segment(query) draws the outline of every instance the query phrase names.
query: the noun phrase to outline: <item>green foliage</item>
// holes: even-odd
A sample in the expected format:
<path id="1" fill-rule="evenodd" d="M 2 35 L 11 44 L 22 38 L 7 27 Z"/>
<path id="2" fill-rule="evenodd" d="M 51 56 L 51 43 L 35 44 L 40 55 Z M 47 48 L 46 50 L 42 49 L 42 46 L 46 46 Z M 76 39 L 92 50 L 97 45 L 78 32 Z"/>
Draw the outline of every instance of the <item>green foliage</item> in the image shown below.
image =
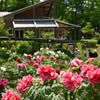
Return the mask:
<path id="1" fill-rule="evenodd" d="M 42 34 L 42 38 L 47 39 L 54 39 L 54 32 L 45 32 Z"/>
<path id="2" fill-rule="evenodd" d="M 25 38 L 31 38 L 29 39 L 34 38 L 34 32 L 32 31 L 26 31 L 24 35 Z"/>
<path id="3" fill-rule="evenodd" d="M 30 99 L 37 100 L 64 100 L 66 99 L 62 96 L 62 92 L 64 92 L 63 89 L 63 85 L 61 84 L 54 84 L 51 86 L 43 86 L 40 84 L 36 82 L 37 86 L 35 88 L 35 83 L 33 83 L 33 84 L 30 88 L 29 87 L 26 91 L 29 93 L 24 95 L 25 99 L 24 97 L 25 100 L 27 99 L 32 100 Z"/>
<path id="4" fill-rule="evenodd" d="M 95 33 L 95 37 L 93 37 L 97 40 L 100 40 L 100 34 L 99 33 Z"/>
<path id="5" fill-rule="evenodd" d="M 0 58 L 2 58 L 6 60 L 8 59 L 10 55 L 9 54 L 9 50 L 8 52 L 6 47 L 5 49 L 4 47 L 0 49 Z"/>
<path id="6" fill-rule="evenodd" d="M 29 53 L 30 52 L 32 48 L 30 44 L 29 46 L 29 43 L 25 41 L 23 42 L 19 41 L 21 42 L 17 45 L 16 50 L 16 52 L 20 54 Z"/>
<path id="7" fill-rule="evenodd" d="M 8 35 L 8 31 L 9 30 L 5 29 L 5 24 L 3 18 L 0 18 L 0 36 L 7 36 Z"/>
<path id="8" fill-rule="evenodd" d="M 85 27 L 82 28 L 82 32 L 84 33 L 86 39 L 87 38 L 91 38 L 92 35 L 93 37 L 94 32 L 94 28 L 93 30 L 92 26 L 90 22 L 87 22 Z"/>
<path id="9" fill-rule="evenodd" d="M 83 39 L 80 41 L 82 41 L 84 46 L 87 47 L 96 47 L 96 45 L 98 41 L 96 40 L 90 39 L 92 40 L 88 39 Z"/>

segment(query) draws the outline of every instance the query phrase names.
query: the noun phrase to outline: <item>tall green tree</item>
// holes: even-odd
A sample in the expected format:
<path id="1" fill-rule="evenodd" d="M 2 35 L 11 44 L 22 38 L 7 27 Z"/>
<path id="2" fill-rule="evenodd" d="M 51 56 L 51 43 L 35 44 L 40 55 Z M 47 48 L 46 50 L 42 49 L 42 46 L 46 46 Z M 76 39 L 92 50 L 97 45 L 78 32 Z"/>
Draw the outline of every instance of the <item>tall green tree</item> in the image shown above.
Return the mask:
<path id="1" fill-rule="evenodd" d="M 0 36 L 7 36 L 8 35 L 8 31 L 9 30 L 5 29 L 5 24 L 3 18 L 0 18 Z"/>

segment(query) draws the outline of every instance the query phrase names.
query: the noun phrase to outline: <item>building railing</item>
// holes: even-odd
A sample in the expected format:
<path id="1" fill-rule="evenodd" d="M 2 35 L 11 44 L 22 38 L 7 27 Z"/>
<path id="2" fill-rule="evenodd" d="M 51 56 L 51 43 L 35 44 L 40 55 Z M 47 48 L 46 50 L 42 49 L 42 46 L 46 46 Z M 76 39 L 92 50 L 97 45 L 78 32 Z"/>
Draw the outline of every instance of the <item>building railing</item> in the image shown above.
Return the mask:
<path id="1" fill-rule="evenodd" d="M 79 40 L 68 40 L 54 39 L 47 39 L 35 38 L 31 39 L 27 38 L 21 38 L 7 37 L 0 37 L 0 41 L 5 40 L 13 40 L 18 41 L 16 40 L 29 41 L 33 41 L 45 43 L 70 43 L 74 44 L 78 42 L 82 42 Z"/>

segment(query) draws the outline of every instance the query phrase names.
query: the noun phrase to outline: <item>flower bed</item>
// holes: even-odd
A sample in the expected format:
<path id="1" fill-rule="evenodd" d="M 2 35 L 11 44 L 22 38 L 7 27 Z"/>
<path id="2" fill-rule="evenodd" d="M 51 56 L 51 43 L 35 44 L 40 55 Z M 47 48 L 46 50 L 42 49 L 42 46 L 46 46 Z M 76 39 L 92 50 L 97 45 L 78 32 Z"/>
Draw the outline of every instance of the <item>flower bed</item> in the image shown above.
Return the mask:
<path id="1" fill-rule="evenodd" d="M 100 68 L 95 64 L 98 64 L 99 60 L 99 59 L 94 58 L 90 58 L 85 61 L 81 60 L 77 58 L 72 59 L 68 58 L 68 56 L 62 52 L 59 51 L 57 52 L 52 51 L 47 48 L 45 49 L 41 48 L 40 51 L 34 53 L 34 55 L 26 54 L 24 54 L 24 57 L 18 57 L 16 60 L 17 64 L 15 72 L 16 73 L 18 78 L 16 83 L 17 87 L 14 87 L 18 90 L 16 92 L 12 92 L 9 88 L 4 85 L 3 86 L 4 91 L 2 91 L 3 93 L 1 100 L 25 100 L 100 100 L 97 98 L 100 98 L 99 88 L 100 78 Z M 6 83 L 4 84 L 9 85 L 9 82 L 5 81 Z M 5 90 L 5 94 L 4 92 Z"/>

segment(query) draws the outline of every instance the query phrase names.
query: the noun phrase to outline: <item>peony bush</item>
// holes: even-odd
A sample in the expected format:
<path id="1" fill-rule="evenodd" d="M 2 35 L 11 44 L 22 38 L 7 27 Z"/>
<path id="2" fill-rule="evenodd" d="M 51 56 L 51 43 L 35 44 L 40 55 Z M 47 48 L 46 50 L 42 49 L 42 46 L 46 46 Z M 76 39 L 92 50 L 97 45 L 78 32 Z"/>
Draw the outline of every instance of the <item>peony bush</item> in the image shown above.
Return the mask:
<path id="1" fill-rule="evenodd" d="M 4 94 L 2 96 L 1 100 L 99 100 L 100 96 L 99 88 L 100 80 L 100 68 L 96 64 L 96 62 L 99 62 L 99 59 L 95 58 L 90 58 L 84 61 L 84 60 L 76 58 L 70 59 L 70 63 L 67 55 L 60 51 L 55 52 L 50 50 L 47 48 L 45 49 L 41 48 L 40 51 L 35 52 L 34 55 L 28 54 L 24 54 L 24 56 L 23 58 L 19 57 L 16 59 L 17 64 L 15 73 L 18 74 L 18 77 L 16 85 L 17 92 L 12 92 L 12 90 L 6 90 Z M 5 82 L 5 84 L 9 84 L 7 83 Z"/>

